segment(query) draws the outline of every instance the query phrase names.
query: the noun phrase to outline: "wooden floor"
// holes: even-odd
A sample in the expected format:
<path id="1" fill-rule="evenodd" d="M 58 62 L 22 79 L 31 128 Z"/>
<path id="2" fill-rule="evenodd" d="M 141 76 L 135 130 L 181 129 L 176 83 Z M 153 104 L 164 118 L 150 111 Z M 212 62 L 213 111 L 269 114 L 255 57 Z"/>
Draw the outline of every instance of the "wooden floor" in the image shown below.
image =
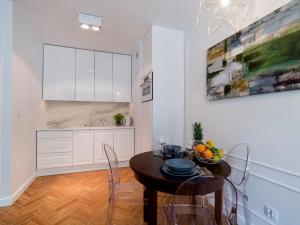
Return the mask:
<path id="1" fill-rule="evenodd" d="M 107 176 L 107 170 L 100 171 L 86 172 L 52 176 L 38 177 L 33 183 L 15 203 L 12 207 L 0 208 L 0 225 L 42 225 L 51 224 L 80 225 L 84 224 L 93 225 L 105 225 L 106 223 L 108 193 Z M 130 225 L 136 225 L 143 224 L 143 210 L 142 206 L 137 204 L 128 206 L 129 205 L 117 206 L 116 213 L 115 224 Z M 122 181 L 127 181 L 134 180 L 133 174 L 130 169 L 121 169 L 121 177 Z M 162 225 L 162 206 L 165 200 L 165 195 L 159 193 L 158 222 Z M 142 191 L 136 195 L 142 199 L 143 194 Z"/>

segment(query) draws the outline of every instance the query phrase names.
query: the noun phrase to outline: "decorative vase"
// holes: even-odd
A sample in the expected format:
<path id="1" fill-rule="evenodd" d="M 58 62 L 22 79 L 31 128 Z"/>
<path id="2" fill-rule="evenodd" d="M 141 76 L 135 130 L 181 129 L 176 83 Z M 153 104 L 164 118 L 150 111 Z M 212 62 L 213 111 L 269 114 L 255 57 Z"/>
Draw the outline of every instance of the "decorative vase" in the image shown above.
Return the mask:
<path id="1" fill-rule="evenodd" d="M 116 121 L 116 126 L 121 126 L 122 125 L 121 121 Z"/>

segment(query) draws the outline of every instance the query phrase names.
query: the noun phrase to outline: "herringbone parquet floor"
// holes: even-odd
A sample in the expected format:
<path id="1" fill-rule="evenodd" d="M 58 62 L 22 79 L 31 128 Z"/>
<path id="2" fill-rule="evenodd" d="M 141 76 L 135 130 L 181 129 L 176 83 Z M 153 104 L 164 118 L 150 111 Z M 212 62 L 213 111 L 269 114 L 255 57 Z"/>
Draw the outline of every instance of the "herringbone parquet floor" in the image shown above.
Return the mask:
<path id="1" fill-rule="evenodd" d="M 0 225 L 87 225 L 105 225 L 106 221 L 108 197 L 107 170 L 86 172 L 52 176 L 38 177 L 33 183 L 15 203 L 10 207 L 0 208 Z M 143 209 L 141 205 L 133 204 L 131 205 L 118 205 L 116 209 L 116 216 L 114 222 L 117 225 L 138 225 L 143 224 Z M 134 181 L 133 174 L 129 168 L 121 169 L 121 177 L 122 181 Z M 159 199 L 158 216 L 159 224 L 162 224 L 162 206 L 166 198 L 164 194 L 159 193 Z M 142 191 L 135 194 L 142 199 L 143 194 Z"/>

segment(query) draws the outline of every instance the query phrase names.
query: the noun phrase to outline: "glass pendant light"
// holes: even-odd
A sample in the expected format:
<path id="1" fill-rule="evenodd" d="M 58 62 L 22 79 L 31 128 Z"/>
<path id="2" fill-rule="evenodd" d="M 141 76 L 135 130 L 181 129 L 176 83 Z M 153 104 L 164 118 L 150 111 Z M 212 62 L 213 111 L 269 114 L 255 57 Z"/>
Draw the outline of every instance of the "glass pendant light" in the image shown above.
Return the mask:
<path id="1" fill-rule="evenodd" d="M 215 33 L 217 30 L 221 25 L 223 23 L 222 18 L 218 17 L 218 15 L 213 7 L 207 7 L 205 0 L 200 0 L 200 4 L 199 9 L 197 16 L 196 25 L 196 29 L 199 31 L 204 31 L 209 38 L 213 33 Z M 215 0 L 211 0 L 209 1 L 213 1 Z"/>
<path id="2" fill-rule="evenodd" d="M 236 32 L 244 28 L 246 24 L 255 20 L 258 16 L 258 11 L 261 1 L 262 0 L 250 0 L 252 1 L 246 0 L 200 0 L 200 4 L 199 11 L 197 17 L 197 26 L 198 30 L 205 30 L 208 36 L 209 36 L 217 30 L 222 23 L 225 23 L 231 26 Z"/>

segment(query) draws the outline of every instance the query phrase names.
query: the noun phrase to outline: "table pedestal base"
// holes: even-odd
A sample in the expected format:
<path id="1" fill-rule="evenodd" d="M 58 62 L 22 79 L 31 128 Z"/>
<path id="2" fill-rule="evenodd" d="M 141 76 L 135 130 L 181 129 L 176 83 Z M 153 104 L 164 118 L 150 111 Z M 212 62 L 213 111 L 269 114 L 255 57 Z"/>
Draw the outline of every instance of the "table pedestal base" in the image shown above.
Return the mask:
<path id="1" fill-rule="evenodd" d="M 156 225 L 157 223 L 157 191 L 155 190 L 153 190 L 147 187 L 145 187 L 144 194 L 144 202 L 147 204 L 144 204 L 144 221 L 148 223 L 148 225 Z"/>

